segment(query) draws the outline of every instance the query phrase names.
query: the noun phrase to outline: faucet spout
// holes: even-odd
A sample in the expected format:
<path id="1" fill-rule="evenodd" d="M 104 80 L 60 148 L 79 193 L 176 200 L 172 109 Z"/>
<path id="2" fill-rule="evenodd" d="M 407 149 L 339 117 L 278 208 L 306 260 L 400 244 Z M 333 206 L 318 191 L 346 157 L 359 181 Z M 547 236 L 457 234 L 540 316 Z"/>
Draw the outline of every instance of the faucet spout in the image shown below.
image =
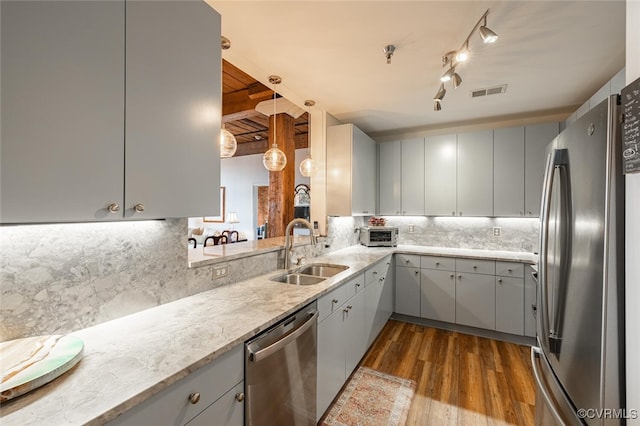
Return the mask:
<path id="1" fill-rule="evenodd" d="M 295 224 L 301 224 L 305 226 L 309 229 L 310 234 L 310 238 L 311 244 L 316 245 L 317 240 L 314 234 L 314 230 L 312 224 L 308 221 L 304 219 L 300 218 L 296 218 L 291 221 L 288 224 L 285 231 L 285 251 L 284 268 L 289 270 L 290 264 L 290 253 L 292 249 L 293 241 L 291 237 L 291 230 Z"/>

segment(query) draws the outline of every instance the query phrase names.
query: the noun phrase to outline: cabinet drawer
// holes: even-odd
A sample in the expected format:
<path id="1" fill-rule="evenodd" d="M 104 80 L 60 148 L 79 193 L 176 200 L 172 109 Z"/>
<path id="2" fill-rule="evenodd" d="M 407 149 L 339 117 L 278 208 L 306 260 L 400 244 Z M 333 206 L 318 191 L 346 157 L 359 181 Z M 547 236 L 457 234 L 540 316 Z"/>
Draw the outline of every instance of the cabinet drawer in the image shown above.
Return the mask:
<path id="1" fill-rule="evenodd" d="M 215 424 L 217 426 L 239 426 L 243 425 L 244 415 L 244 382 L 241 382 L 225 394 L 187 424 L 186 426 L 207 426 Z"/>
<path id="2" fill-rule="evenodd" d="M 421 256 L 421 268 L 432 269 L 437 269 L 449 271 L 455 271 L 455 258 L 450 258 L 435 256 Z"/>
<path id="3" fill-rule="evenodd" d="M 359 275 L 351 279 L 346 283 L 342 286 L 345 288 L 345 301 L 349 299 L 359 292 L 363 290 L 365 286 L 365 279 L 364 274 L 359 274 Z"/>
<path id="4" fill-rule="evenodd" d="M 383 279 L 385 278 L 389 268 L 390 263 L 389 262 L 390 259 L 386 259 L 376 264 L 370 268 L 365 272 L 365 284 L 368 285 L 372 283 L 377 282 L 382 278 Z"/>
<path id="5" fill-rule="evenodd" d="M 238 345 L 209 364 L 197 370 L 146 401 L 113 420 L 109 425 L 178 424 L 185 424 L 204 410 L 235 386 L 243 381 L 244 371 L 244 345 Z M 189 402 L 190 394 L 199 394 L 199 400 L 195 403 Z"/>
<path id="6" fill-rule="evenodd" d="M 318 299 L 318 307 L 319 315 L 318 322 L 322 321 L 328 316 L 339 308 L 347 299 L 346 285 L 342 285 L 323 296 Z"/>
<path id="7" fill-rule="evenodd" d="M 524 264 L 515 262 L 495 261 L 496 269 L 496 275 L 499 276 L 520 278 L 524 278 Z"/>
<path id="8" fill-rule="evenodd" d="M 455 259 L 456 272 L 463 272 L 483 274 L 495 275 L 495 261 L 472 259 Z"/>
<path id="9" fill-rule="evenodd" d="M 401 267 L 420 267 L 420 257 L 422 256 L 416 255 L 402 254 L 398 254 L 396 260 L 396 266 Z"/>

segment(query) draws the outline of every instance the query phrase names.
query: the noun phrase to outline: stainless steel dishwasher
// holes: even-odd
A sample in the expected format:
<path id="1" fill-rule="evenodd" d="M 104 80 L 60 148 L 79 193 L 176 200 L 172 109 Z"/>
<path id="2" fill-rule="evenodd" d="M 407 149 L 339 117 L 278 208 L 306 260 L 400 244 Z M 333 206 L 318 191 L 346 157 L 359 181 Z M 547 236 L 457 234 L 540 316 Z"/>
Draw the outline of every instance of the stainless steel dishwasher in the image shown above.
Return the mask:
<path id="1" fill-rule="evenodd" d="M 245 344 L 245 424 L 251 426 L 270 425 L 289 426 L 315 425 L 316 413 L 317 355 L 317 303 L 313 302 L 275 325 Z"/>

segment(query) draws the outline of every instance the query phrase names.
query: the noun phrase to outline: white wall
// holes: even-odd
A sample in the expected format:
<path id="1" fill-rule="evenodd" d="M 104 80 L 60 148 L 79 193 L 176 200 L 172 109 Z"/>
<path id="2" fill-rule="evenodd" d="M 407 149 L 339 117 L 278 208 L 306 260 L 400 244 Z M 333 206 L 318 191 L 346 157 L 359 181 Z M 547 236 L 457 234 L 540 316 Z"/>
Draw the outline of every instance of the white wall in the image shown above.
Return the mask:
<path id="1" fill-rule="evenodd" d="M 225 212 L 225 220 L 227 214 L 232 211 L 236 212 L 240 222 L 234 225 L 234 229 L 245 234 L 248 239 L 255 239 L 255 230 L 253 220 L 255 209 L 253 191 L 254 185 L 269 185 L 269 173 L 264 167 L 262 161 L 262 154 L 244 156 L 221 159 L 221 185 L 226 188 Z M 309 178 L 303 177 L 299 171 L 299 163 L 306 158 L 309 153 L 309 149 L 297 149 L 295 157 L 295 166 L 296 174 L 295 181 L 296 185 L 303 183 L 309 185 Z M 226 229 L 230 229 L 231 225 L 227 223 L 204 223 L 201 218 L 189 218 L 189 227 L 206 227 L 221 231 Z M 313 205 L 313 188 L 311 188 L 311 197 Z"/>
<path id="2" fill-rule="evenodd" d="M 626 281 L 626 348 L 627 410 L 636 409 L 640 414 L 640 365 L 638 358 L 640 351 L 640 301 L 640 239 L 640 187 L 640 174 L 630 174 L 625 177 L 626 191 L 625 255 L 626 259 L 625 269 Z M 628 84 L 640 78 L 640 22 L 640 0 L 627 0 L 626 21 L 626 83 Z M 640 418 L 627 420 L 629 425 L 640 425 Z"/>

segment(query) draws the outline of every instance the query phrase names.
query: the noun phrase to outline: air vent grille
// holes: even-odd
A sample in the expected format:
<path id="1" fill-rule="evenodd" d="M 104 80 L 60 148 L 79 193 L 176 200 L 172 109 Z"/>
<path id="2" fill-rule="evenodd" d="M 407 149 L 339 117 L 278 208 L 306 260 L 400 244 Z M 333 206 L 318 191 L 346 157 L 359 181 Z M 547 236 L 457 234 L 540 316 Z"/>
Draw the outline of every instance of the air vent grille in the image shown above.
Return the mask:
<path id="1" fill-rule="evenodd" d="M 473 90 L 470 92 L 472 98 L 480 97 L 485 96 L 505 93 L 507 88 L 506 84 L 492 87 Z"/>

